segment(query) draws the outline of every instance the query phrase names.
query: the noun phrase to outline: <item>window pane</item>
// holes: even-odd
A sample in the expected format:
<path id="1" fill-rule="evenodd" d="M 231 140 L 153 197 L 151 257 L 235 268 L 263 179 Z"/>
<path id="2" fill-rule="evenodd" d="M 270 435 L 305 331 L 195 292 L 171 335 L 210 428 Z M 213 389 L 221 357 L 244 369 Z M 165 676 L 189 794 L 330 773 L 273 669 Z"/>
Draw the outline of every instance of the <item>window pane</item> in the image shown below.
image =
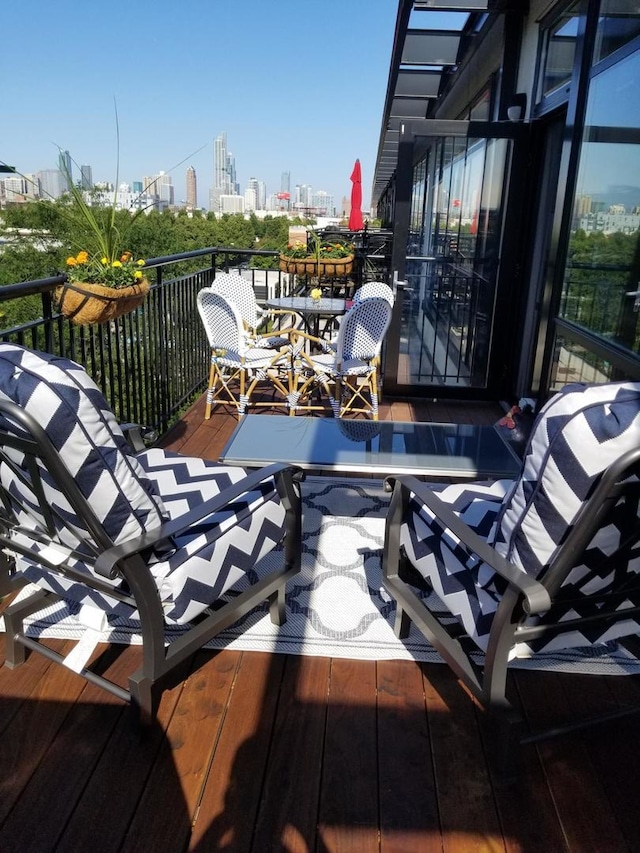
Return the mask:
<path id="1" fill-rule="evenodd" d="M 557 392 L 564 386 L 572 382 L 593 383 L 601 383 L 623 379 L 619 372 L 615 370 L 612 364 L 586 349 L 582 346 L 560 335 L 556 340 L 555 357 L 550 392 Z"/>
<path id="2" fill-rule="evenodd" d="M 602 0 L 596 36 L 596 41 L 594 53 L 594 63 L 602 60 L 640 34 L 640 5 L 637 0 Z"/>
<path id="3" fill-rule="evenodd" d="M 575 2 L 563 13 L 560 18 L 546 33 L 546 44 L 542 90 L 543 97 L 570 81 L 572 75 L 575 46 L 578 28 L 579 2 Z"/>
<path id="4" fill-rule="evenodd" d="M 640 132 L 635 140 L 632 129 L 640 126 L 640 51 L 595 77 L 591 83 L 583 142 L 581 151 L 570 241 L 559 315 L 606 341 L 617 345 L 634 354 L 640 354 L 640 299 L 635 295 L 640 289 L 640 183 Z"/>

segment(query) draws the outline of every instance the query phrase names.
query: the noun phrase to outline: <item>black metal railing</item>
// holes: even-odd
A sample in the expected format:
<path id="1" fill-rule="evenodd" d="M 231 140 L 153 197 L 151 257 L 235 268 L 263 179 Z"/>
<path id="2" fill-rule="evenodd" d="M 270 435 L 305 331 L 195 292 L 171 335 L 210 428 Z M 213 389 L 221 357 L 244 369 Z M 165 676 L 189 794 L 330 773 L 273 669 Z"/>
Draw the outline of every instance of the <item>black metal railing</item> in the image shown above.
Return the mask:
<path id="1" fill-rule="evenodd" d="M 276 251 L 239 249 L 235 247 L 210 247 L 174 255 L 149 259 L 144 264 L 151 288 L 143 305 L 131 313 L 103 325 L 75 325 L 57 312 L 55 290 L 68 280 L 65 275 L 0 286 L 0 316 L 3 304 L 11 300 L 40 295 L 42 302 L 37 318 L 9 328 L 0 329 L 0 340 L 59 355 L 81 363 L 101 389 L 119 421 L 138 423 L 161 435 L 175 423 L 186 408 L 206 387 L 209 365 L 208 342 L 197 309 L 197 292 L 212 283 L 217 270 L 238 269 L 252 281 L 258 302 L 299 290 L 302 285 L 295 276 L 287 276 L 274 267 L 268 270 L 250 266 L 253 257 L 279 257 Z M 196 269 L 204 258 L 207 266 Z"/>

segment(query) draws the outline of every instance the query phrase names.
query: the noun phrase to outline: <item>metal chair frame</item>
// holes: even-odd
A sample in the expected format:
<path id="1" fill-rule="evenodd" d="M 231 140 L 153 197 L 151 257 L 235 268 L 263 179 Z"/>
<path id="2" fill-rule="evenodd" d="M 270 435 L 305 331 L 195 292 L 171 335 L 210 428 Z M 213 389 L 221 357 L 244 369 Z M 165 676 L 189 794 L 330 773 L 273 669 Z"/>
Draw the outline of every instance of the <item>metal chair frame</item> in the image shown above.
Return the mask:
<path id="1" fill-rule="evenodd" d="M 134 723 L 148 725 L 155 717 L 161 693 L 179 674 L 178 669 L 212 638 L 267 599 L 271 618 L 276 625 L 285 621 L 285 585 L 301 568 L 301 500 L 297 481 L 301 474 L 290 466 L 276 464 L 251 473 L 209 500 L 152 531 L 115 545 L 62 461 L 43 428 L 28 414 L 12 402 L 0 401 L 0 412 L 20 427 L 20 435 L 0 429 L 0 464 L 9 466 L 29 488 L 31 504 L 26 505 L 0 487 L 0 544 L 5 554 L 33 556 L 32 552 L 15 538 L 21 527 L 16 512 L 32 513 L 33 509 L 46 521 L 46 532 L 37 535 L 29 528 L 28 536 L 40 535 L 40 541 L 59 541 L 55 526 L 66 525 L 74 531 L 73 522 L 56 513 L 45 499 L 42 479 L 44 470 L 64 495 L 91 537 L 83 542 L 82 560 L 93 567 L 95 575 L 80 573 L 66 561 L 41 559 L 41 565 L 53 574 L 77 581 L 133 607 L 139 614 L 142 638 L 143 658 L 141 667 L 129 676 L 127 689 L 114 683 L 87 665 L 79 675 L 131 704 Z M 275 478 L 277 491 L 285 511 L 285 531 L 281 565 L 247 589 L 207 610 L 199 621 L 167 645 L 162 604 L 147 561 L 151 550 L 199 524 L 202 520 L 225 508 L 237 498 L 271 477 Z M 63 656 L 25 633 L 24 622 L 26 617 L 59 600 L 60 596 L 40 588 L 25 599 L 10 605 L 4 613 L 6 629 L 6 665 L 13 669 L 24 662 L 26 649 L 36 652 L 57 663 L 64 663 Z M 18 466 L 6 448 L 23 453 L 24 463 Z M 121 590 L 108 582 L 120 578 L 126 582 Z"/>
<path id="2" fill-rule="evenodd" d="M 516 644 L 541 637 L 566 633 L 582 626 L 612 624 L 640 612 L 640 606 L 615 610 L 626 597 L 640 599 L 640 573 L 619 571 L 614 590 L 592 594 L 593 615 L 554 621 L 554 614 L 565 614 L 571 603 L 562 584 L 574 566 L 579 565 L 583 552 L 618 503 L 625 501 L 626 527 L 618 549 L 607 557 L 612 565 L 627 566 L 630 550 L 640 542 L 640 520 L 637 513 L 640 500 L 640 451 L 640 447 L 623 455 L 602 474 L 592 493 L 582 506 L 576 521 L 540 579 L 535 579 L 510 562 L 478 535 L 425 483 L 411 476 L 386 479 L 387 486 L 393 491 L 387 520 L 383 558 L 384 586 L 397 603 L 395 631 L 399 638 L 406 637 L 412 621 L 441 655 L 472 695 L 491 713 L 496 724 L 494 756 L 503 779 L 515 778 L 515 745 L 530 743 L 638 712 L 637 707 L 619 709 L 532 734 L 506 697 L 509 652 Z M 428 608 L 418 591 L 431 591 L 426 582 L 412 565 L 400 543 L 401 526 L 406 515 L 411 495 L 428 508 L 448 535 L 452 535 L 467 551 L 488 565 L 504 582 L 505 589 L 492 622 L 488 646 L 484 656 L 449 610 L 435 611 Z M 618 639 L 621 644 L 638 654 L 637 636 Z"/>

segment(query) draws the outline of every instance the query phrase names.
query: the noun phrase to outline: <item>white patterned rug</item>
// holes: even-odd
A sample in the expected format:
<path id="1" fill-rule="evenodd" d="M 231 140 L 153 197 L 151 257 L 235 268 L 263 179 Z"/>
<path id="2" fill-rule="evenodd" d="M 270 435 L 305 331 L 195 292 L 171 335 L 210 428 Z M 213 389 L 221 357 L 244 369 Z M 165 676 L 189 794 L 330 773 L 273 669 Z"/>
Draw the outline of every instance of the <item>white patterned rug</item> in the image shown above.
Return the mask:
<path id="1" fill-rule="evenodd" d="M 393 633 L 395 605 L 382 586 L 381 555 L 388 498 L 380 481 L 370 480 L 308 477 L 303 485 L 304 507 L 302 571 L 288 584 L 286 624 L 279 628 L 272 624 L 265 609 L 254 611 L 212 641 L 208 647 L 373 660 L 402 659 L 441 663 L 440 657 L 413 626 L 407 639 L 399 641 Z M 518 661 L 513 664 L 519 667 L 600 674 L 627 674 L 640 672 L 640 665 L 623 650 L 614 647 L 594 655 L 591 651 L 572 650 L 536 656 L 535 661 Z M 30 635 L 79 639 L 85 629 L 62 604 L 45 609 L 31 618 Z M 135 624 L 120 620 L 101 638 L 105 641 L 127 643 L 141 642 Z"/>

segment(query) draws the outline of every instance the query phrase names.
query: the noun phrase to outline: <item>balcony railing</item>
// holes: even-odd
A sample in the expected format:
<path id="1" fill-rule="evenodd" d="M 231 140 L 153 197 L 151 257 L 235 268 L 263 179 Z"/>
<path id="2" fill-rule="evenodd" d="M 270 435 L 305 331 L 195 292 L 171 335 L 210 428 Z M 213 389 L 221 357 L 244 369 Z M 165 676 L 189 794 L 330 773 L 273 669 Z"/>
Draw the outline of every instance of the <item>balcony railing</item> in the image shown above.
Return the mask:
<path id="1" fill-rule="evenodd" d="M 209 366 L 208 342 L 197 309 L 197 292 L 212 283 L 218 269 L 240 268 L 243 275 L 251 278 L 258 301 L 289 294 L 300 286 L 296 278 L 274 269 L 266 270 L 249 266 L 253 256 L 278 257 L 275 251 L 238 249 L 234 247 L 211 247 L 179 254 L 146 260 L 145 269 L 152 286 L 143 306 L 131 313 L 104 325 L 76 326 L 58 313 L 54 297 L 55 289 L 68 279 L 64 275 L 0 287 L 0 303 L 35 295 L 41 295 L 42 309 L 39 318 L 0 331 L 0 340 L 59 355 L 81 363 L 101 389 L 119 421 L 138 423 L 161 435 L 179 418 L 183 410 L 205 389 Z M 376 258 L 377 266 L 370 269 L 380 278 L 380 258 Z M 197 269 L 199 260 L 207 265 Z"/>

